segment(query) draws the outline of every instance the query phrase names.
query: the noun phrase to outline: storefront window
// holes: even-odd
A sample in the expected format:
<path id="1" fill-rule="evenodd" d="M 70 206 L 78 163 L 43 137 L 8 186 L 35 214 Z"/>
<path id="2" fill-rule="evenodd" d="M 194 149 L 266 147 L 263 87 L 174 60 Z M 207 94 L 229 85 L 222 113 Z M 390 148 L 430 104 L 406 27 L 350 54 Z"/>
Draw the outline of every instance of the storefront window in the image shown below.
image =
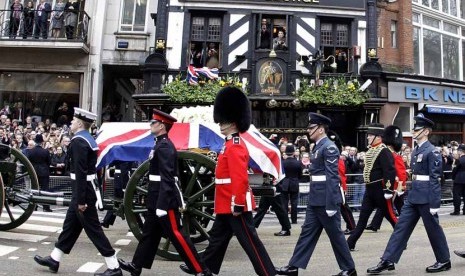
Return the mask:
<path id="1" fill-rule="evenodd" d="M 448 54 L 444 54 L 443 57 L 444 78 L 453 79 L 458 79 L 459 75 L 459 39 L 445 35 L 443 35 L 443 52 Z"/>
<path id="2" fill-rule="evenodd" d="M 195 67 L 203 67 L 205 66 L 209 68 L 221 68 L 222 60 L 221 61 L 222 53 L 222 46 L 221 42 L 222 36 L 222 19 L 219 17 L 193 16 L 192 18 L 190 40 L 190 48 L 188 54 L 188 65 L 192 65 Z"/>
<path id="3" fill-rule="evenodd" d="M 124 1 L 121 13 L 121 22 L 120 29 L 121 31 L 138 32 L 142 32 L 145 30 L 146 8 L 147 4 L 147 0 L 124 0 Z"/>
<path id="4" fill-rule="evenodd" d="M 411 107 L 409 106 L 400 106 L 396 116 L 393 124 L 399 127 L 402 131 L 403 132 L 410 132 L 411 127 L 410 125 L 411 117 L 412 119 L 411 112 Z"/>
<path id="5" fill-rule="evenodd" d="M 10 110 L 9 115 L 14 116 L 14 111 L 18 106 L 22 106 L 23 110 L 20 116 L 34 116 L 38 122 L 47 118 L 51 118 L 56 123 L 61 115 L 59 109 L 66 102 L 70 112 L 65 120 L 68 124 L 72 118 L 72 108 L 79 106 L 80 82 L 80 74 L 73 74 L 59 73 L 61 74 L 45 73 L 4 72 L 0 74 L 0 104 L 1 108 Z"/>
<path id="6" fill-rule="evenodd" d="M 423 48 L 424 56 L 423 60 L 424 64 L 424 74 L 431 76 L 441 77 L 441 56 L 442 58 L 441 49 L 441 37 L 440 33 L 425 29 L 423 31 Z"/>

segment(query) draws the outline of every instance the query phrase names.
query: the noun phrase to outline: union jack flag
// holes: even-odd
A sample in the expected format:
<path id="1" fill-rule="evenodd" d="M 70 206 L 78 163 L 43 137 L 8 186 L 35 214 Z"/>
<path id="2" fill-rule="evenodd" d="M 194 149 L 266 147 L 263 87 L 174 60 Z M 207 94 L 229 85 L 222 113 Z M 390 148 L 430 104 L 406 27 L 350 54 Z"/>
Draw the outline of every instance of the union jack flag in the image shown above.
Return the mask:
<path id="1" fill-rule="evenodd" d="M 154 145 L 154 137 L 150 131 L 150 127 L 148 123 L 104 123 L 101 128 L 98 136 L 96 140 L 99 147 L 97 163 L 97 168 L 105 167 L 115 160 L 126 161 L 136 161 L 141 162 L 147 160 L 150 153 Z M 211 123 L 175 123 L 169 133 L 169 137 L 178 150 L 186 150 L 194 148 L 208 149 L 212 151 L 219 152 L 223 146 L 224 142 L 224 137 L 221 133 L 218 125 Z M 259 171 L 273 175 L 277 180 L 281 180 L 284 176 L 281 161 L 281 157 L 279 149 L 252 125 L 248 131 L 241 134 L 241 137 L 245 143 L 248 149 L 250 157 L 249 165 L 254 170 Z"/>

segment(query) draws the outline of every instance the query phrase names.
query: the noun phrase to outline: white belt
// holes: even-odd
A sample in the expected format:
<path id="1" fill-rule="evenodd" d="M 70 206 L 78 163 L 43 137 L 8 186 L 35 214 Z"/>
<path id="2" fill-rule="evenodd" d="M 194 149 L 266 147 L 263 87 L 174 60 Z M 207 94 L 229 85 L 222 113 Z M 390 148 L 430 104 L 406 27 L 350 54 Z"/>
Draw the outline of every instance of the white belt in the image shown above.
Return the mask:
<path id="1" fill-rule="evenodd" d="M 316 176 L 311 176 L 311 181 L 326 181 L 326 175 L 314 175 Z"/>
<path id="2" fill-rule="evenodd" d="M 161 181 L 161 176 L 159 175 L 149 175 L 149 181 Z"/>
<path id="3" fill-rule="evenodd" d="M 230 178 L 226 178 L 222 179 L 215 178 L 215 184 L 229 184 L 231 183 L 231 179 Z"/>
<path id="4" fill-rule="evenodd" d="M 91 174 L 93 175 L 87 175 L 86 178 L 87 181 L 91 181 L 97 178 L 96 174 Z M 76 180 L 76 174 L 72 173 L 70 173 L 70 177 L 72 180 Z"/>
<path id="5" fill-rule="evenodd" d="M 116 169 L 115 168 L 114 173 L 121 173 L 121 170 L 120 169 Z"/>
<path id="6" fill-rule="evenodd" d="M 413 175 L 412 178 L 413 180 L 424 181 L 429 181 L 430 179 L 429 175 Z"/>

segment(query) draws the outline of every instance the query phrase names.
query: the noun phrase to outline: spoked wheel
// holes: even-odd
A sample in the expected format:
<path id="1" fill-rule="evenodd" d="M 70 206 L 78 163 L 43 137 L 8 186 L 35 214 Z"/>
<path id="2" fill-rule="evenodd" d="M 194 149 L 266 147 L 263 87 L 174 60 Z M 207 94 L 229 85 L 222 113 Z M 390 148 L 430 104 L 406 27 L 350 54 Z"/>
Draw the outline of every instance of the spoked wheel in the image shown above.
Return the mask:
<path id="1" fill-rule="evenodd" d="M 213 210 L 214 188 L 214 173 L 216 162 L 202 154 L 186 151 L 178 151 L 178 160 L 179 178 L 186 207 L 183 213 L 182 219 L 183 231 L 188 233 L 195 245 L 198 252 L 202 253 L 208 244 L 208 240 L 209 236 L 208 231 L 214 219 Z M 130 228 L 136 238 L 140 239 L 142 233 L 141 229 L 146 211 L 145 202 L 149 185 L 148 176 L 149 163 L 147 160 L 136 170 L 129 181 L 125 191 L 124 204 L 125 214 Z M 162 239 L 158 248 L 157 255 L 172 260 L 181 260 L 179 255 L 169 239 Z"/>
<path id="2" fill-rule="evenodd" d="M 3 212 L 1 212 L 0 223 L 0 231 L 3 230 L 3 231 L 13 229 L 24 223 L 30 217 L 36 205 L 29 200 L 29 196 L 32 190 L 38 190 L 39 186 L 37 176 L 33 167 L 29 160 L 19 150 L 4 145 L 0 145 L 0 171 L 3 181 L 3 188 L 0 197 L 3 198 L 2 203 Z"/>

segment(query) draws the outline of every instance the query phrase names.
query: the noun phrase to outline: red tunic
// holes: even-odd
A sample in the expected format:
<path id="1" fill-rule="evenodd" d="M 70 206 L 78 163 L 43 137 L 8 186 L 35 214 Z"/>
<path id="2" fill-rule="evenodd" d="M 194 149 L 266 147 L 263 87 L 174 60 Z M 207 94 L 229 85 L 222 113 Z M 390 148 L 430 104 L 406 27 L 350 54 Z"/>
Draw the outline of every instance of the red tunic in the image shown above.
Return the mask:
<path id="1" fill-rule="evenodd" d="M 343 190 L 344 191 L 346 192 L 347 190 L 347 182 L 346 169 L 344 161 L 340 158 L 339 157 L 338 166 L 338 171 L 340 178 L 340 183 Z"/>
<path id="2" fill-rule="evenodd" d="M 243 206 L 244 212 L 251 211 L 256 208 L 253 194 L 248 182 L 248 170 L 249 154 L 246 146 L 239 136 L 235 136 L 226 140 L 222 150 L 218 156 L 218 160 L 215 173 L 215 201 L 214 212 L 217 214 L 231 214 L 233 205 Z"/>
<path id="3" fill-rule="evenodd" d="M 398 184 L 400 182 L 402 182 L 402 186 L 403 186 L 405 190 L 405 187 L 407 179 L 407 175 L 406 168 L 401 156 L 398 154 L 394 152 L 391 154 L 393 154 L 395 165 L 396 175 L 396 179 L 393 190 L 397 190 Z"/>

